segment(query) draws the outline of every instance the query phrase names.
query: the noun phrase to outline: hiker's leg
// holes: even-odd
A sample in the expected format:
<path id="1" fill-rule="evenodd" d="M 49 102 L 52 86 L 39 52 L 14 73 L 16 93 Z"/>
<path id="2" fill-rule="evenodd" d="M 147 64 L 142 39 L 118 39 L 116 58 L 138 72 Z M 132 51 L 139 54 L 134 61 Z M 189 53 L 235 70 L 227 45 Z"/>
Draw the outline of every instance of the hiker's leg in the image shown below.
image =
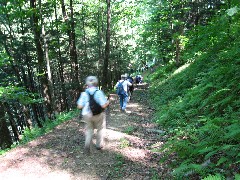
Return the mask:
<path id="1" fill-rule="evenodd" d="M 121 95 L 119 96 L 120 102 L 120 107 L 122 110 L 123 104 L 123 96 Z"/>
<path id="2" fill-rule="evenodd" d="M 84 117 L 85 123 L 86 121 L 85 136 L 85 149 L 86 151 L 90 151 L 90 147 L 92 140 L 93 134 L 94 132 L 93 125 L 92 121 L 90 117 Z"/>
<path id="3" fill-rule="evenodd" d="M 100 150 L 103 147 L 104 143 L 104 135 L 106 127 L 106 114 L 107 113 L 103 112 L 99 115 L 99 120 L 97 126 L 97 131 L 96 144 L 96 148 Z"/>
<path id="4" fill-rule="evenodd" d="M 126 95 L 123 100 L 123 105 L 122 110 L 125 110 L 127 105 L 128 100 L 128 96 Z"/>
<path id="5" fill-rule="evenodd" d="M 132 99 L 133 91 L 133 84 L 130 88 L 130 92 L 129 97 L 130 101 Z"/>

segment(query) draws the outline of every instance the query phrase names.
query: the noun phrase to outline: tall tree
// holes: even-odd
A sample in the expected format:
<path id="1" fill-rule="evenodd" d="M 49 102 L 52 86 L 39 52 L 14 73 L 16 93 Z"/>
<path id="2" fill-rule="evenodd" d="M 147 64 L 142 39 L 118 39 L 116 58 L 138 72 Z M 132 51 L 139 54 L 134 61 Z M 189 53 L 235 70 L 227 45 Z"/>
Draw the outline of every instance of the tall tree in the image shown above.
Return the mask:
<path id="1" fill-rule="evenodd" d="M 57 63 L 58 77 L 60 80 L 60 89 L 61 89 L 59 93 L 60 97 L 60 101 L 57 102 L 59 102 L 61 107 L 60 106 L 60 111 L 70 110 L 67 102 L 67 96 L 66 87 L 64 79 L 64 68 L 63 57 L 62 53 L 61 48 L 60 36 L 59 23 L 56 23 L 57 39 L 57 57 L 58 61 Z M 58 18 L 57 8 L 57 4 L 55 1 L 54 6 L 55 23 L 56 22 L 60 22 Z M 62 12 L 66 13 L 65 12 L 65 8 L 63 0 L 62 3 Z"/>
<path id="2" fill-rule="evenodd" d="M 51 103 L 52 99 L 48 82 L 48 78 L 46 68 L 46 64 L 44 58 L 44 53 L 42 45 L 41 36 L 42 36 L 41 32 L 42 28 L 39 24 L 39 14 L 37 14 L 38 10 L 39 10 L 36 6 L 36 0 L 30 0 L 30 6 L 32 10 L 32 16 L 31 20 L 32 28 L 34 35 L 34 40 L 36 48 L 37 53 L 38 67 L 39 79 L 42 87 L 42 93 L 45 103 L 47 111 L 47 117 L 50 119 L 52 119 L 54 115 L 53 109 L 51 105 Z M 41 5 L 41 0 L 38 2 L 40 3 L 39 6 Z"/>
<path id="3" fill-rule="evenodd" d="M 71 100 L 75 100 L 77 97 L 81 88 L 80 89 L 79 72 L 79 66 L 77 56 L 76 44 L 75 23 L 74 16 L 73 1 L 71 0 L 69 2 L 69 6 L 70 12 L 68 15 L 66 11 L 66 6 L 64 0 L 61 0 L 62 16 L 63 14 L 64 22 L 65 22 L 68 36 L 69 48 L 69 52 L 71 67 L 70 78 L 72 89 Z"/>
<path id="4" fill-rule="evenodd" d="M 110 35 L 111 31 L 110 27 L 111 23 L 111 4 L 110 0 L 106 0 L 107 6 L 107 21 L 106 38 L 105 53 L 103 69 L 102 84 L 103 89 L 107 89 L 108 87 L 108 66 L 109 62 L 110 48 Z"/>
<path id="5" fill-rule="evenodd" d="M 102 46 L 103 42 L 103 33 L 104 29 L 103 28 L 104 24 L 103 26 L 103 13 L 104 9 L 101 4 L 101 0 L 99 0 L 99 4 L 97 16 L 97 29 L 98 45 L 98 69 L 99 67 L 98 72 L 98 76 L 101 77 L 102 72 L 100 68 L 103 66 L 101 66 L 103 62 L 103 50 Z"/>
<path id="6" fill-rule="evenodd" d="M 7 121 L 6 123 L 4 108 L 2 103 L 0 100 L 0 137 L 1 135 L 0 142 L 0 147 L 1 149 L 10 148 L 12 144 L 12 141 L 9 129 L 8 130 Z"/>
<path id="7" fill-rule="evenodd" d="M 77 56 L 76 45 L 75 28 L 74 14 L 73 7 L 73 0 L 70 0 L 70 22 L 69 39 L 70 57 L 72 65 L 72 82 L 74 85 L 74 90 L 75 88 L 74 96 L 76 100 L 77 96 L 80 93 L 77 91 L 80 91 L 79 75 L 79 70 Z"/>

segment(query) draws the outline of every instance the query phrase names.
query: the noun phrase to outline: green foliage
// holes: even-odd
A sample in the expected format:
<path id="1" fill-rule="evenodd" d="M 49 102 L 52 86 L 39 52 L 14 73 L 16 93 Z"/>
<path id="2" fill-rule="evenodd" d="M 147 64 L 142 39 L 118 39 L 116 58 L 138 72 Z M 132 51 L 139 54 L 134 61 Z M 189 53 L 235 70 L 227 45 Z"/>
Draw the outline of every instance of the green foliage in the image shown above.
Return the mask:
<path id="1" fill-rule="evenodd" d="M 224 179 L 221 175 L 217 174 L 218 175 L 209 175 L 202 180 L 224 180 Z"/>
<path id="2" fill-rule="evenodd" d="M 158 80 L 162 80 L 167 78 L 174 68 L 174 66 L 169 66 L 171 65 L 164 66 L 163 64 L 162 68 L 157 69 L 151 76 L 151 80 L 150 78 L 151 81 Z"/>
<path id="3" fill-rule="evenodd" d="M 136 128 L 132 126 L 128 126 L 123 132 L 130 135 L 134 133 L 133 132 L 137 129 Z"/>
<path id="4" fill-rule="evenodd" d="M 40 103 L 44 100 L 40 98 L 39 97 L 38 95 L 33 93 L 27 92 L 25 88 L 13 86 L 8 86 L 6 87 L 0 87 L 0 101 L 4 102 L 15 101 L 19 101 L 21 103 L 26 105 L 27 104 L 36 103 Z"/>
<path id="5" fill-rule="evenodd" d="M 3 150 L 1 148 L 0 150 L 0 156 L 3 155 L 8 152 L 11 148 L 7 148 Z M 14 146 L 13 145 L 13 147 L 14 147 Z"/>
<path id="6" fill-rule="evenodd" d="M 126 139 L 125 138 L 121 138 L 120 141 L 121 142 L 120 147 L 122 149 L 126 148 L 130 146 L 130 142 Z"/>
<path id="7" fill-rule="evenodd" d="M 240 13 L 235 11 L 231 16 L 231 21 L 229 21 L 229 16 L 223 15 L 217 17 L 210 25 L 203 27 L 198 27 L 196 31 L 189 33 L 188 42 L 184 55 L 184 61 L 191 64 L 177 71 L 166 72 L 166 67 L 161 67 L 149 78 L 153 81 L 150 90 L 152 102 L 156 109 L 155 120 L 158 124 L 168 132 L 169 138 L 162 150 L 167 156 L 173 153 L 177 153 L 177 160 L 172 164 L 175 168 L 173 175 L 177 178 L 189 177 L 193 176 L 206 177 L 206 179 L 224 179 L 224 177 L 232 177 L 239 171 L 240 159 L 239 152 L 240 146 L 239 142 L 240 136 L 240 88 L 239 84 L 240 80 L 240 52 L 239 48 L 240 44 L 240 31 L 236 29 L 240 28 L 239 18 Z M 218 174 L 213 176 L 208 174 Z"/>
<path id="8" fill-rule="evenodd" d="M 31 128 L 33 129 L 28 129 L 24 130 L 23 138 L 22 139 L 20 143 L 26 143 L 51 131 L 55 127 L 60 124 L 77 116 L 78 115 L 78 111 L 71 111 L 71 112 L 59 114 L 56 118 L 56 120 L 52 121 L 51 120 L 45 121 L 42 128 L 37 127 Z"/>
<path id="9" fill-rule="evenodd" d="M 115 160 L 117 162 L 115 162 L 113 170 L 110 174 L 111 177 L 114 178 L 118 178 L 122 177 L 122 173 L 123 167 L 125 163 L 125 160 L 123 155 L 119 154 L 117 154 Z"/>
<path id="10" fill-rule="evenodd" d="M 235 180 L 239 180 L 240 178 L 240 174 L 236 174 L 235 176 Z"/>
<path id="11" fill-rule="evenodd" d="M 59 114 L 54 121 L 50 121 L 50 120 L 45 122 L 42 128 L 36 127 L 35 127 L 31 129 L 25 129 L 24 132 L 23 136 L 20 142 L 20 144 L 23 144 L 27 143 L 49 132 L 55 127 L 60 124 L 77 116 L 78 115 L 78 111 L 71 111 L 71 112 Z M 11 146 L 12 147 L 7 149 L 1 150 L 0 151 L 0 155 L 2 155 L 8 152 L 9 150 L 14 148 L 18 146 L 19 144 L 15 143 Z"/>

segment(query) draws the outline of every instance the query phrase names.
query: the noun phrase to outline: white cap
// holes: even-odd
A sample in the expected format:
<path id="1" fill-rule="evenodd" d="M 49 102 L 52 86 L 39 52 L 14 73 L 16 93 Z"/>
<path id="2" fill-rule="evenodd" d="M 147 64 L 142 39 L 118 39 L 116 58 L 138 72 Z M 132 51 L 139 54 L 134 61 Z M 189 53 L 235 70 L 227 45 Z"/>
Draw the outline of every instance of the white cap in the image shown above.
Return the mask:
<path id="1" fill-rule="evenodd" d="M 98 80 L 96 76 L 88 76 L 86 79 L 86 84 L 89 86 L 97 86 L 98 82 Z"/>
<path id="2" fill-rule="evenodd" d="M 126 78 L 127 76 L 128 75 L 125 74 L 121 75 L 121 78 Z"/>

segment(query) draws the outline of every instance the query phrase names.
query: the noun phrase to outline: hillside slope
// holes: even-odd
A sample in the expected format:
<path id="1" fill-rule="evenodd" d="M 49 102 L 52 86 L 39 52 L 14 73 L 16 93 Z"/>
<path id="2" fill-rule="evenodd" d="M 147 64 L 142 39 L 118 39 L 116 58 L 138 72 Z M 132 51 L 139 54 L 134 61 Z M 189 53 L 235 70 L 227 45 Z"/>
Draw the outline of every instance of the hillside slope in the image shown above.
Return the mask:
<path id="1" fill-rule="evenodd" d="M 210 43 L 208 38 L 192 40 L 191 44 L 185 52 L 184 57 L 188 63 L 176 71 L 170 66 L 159 67 L 151 77 L 151 85 L 150 89 L 152 102 L 157 110 L 155 117 L 155 121 L 159 124 L 159 126 L 166 129 L 173 138 L 169 139 L 165 150 L 170 150 L 169 154 L 176 152 L 178 156 L 176 162 L 179 162 L 173 164 L 175 168 L 174 174 L 177 176 L 184 176 L 190 172 L 191 175 L 197 174 L 204 178 L 209 174 L 219 173 L 226 177 L 233 177 L 240 172 L 240 160 L 239 151 L 240 147 L 239 143 L 240 135 L 240 51 L 240 38 L 235 34 L 234 39 L 229 39 L 227 33 L 219 33 L 213 31 L 213 27 L 211 27 L 212 38 L 215 41 Z M 201 31 L 211 31 L 207 28 Z M 204 43 L 208 44 L 210 46 L 203 46 Z M 218 28 L 217 23 L 215 28 Z"/>

